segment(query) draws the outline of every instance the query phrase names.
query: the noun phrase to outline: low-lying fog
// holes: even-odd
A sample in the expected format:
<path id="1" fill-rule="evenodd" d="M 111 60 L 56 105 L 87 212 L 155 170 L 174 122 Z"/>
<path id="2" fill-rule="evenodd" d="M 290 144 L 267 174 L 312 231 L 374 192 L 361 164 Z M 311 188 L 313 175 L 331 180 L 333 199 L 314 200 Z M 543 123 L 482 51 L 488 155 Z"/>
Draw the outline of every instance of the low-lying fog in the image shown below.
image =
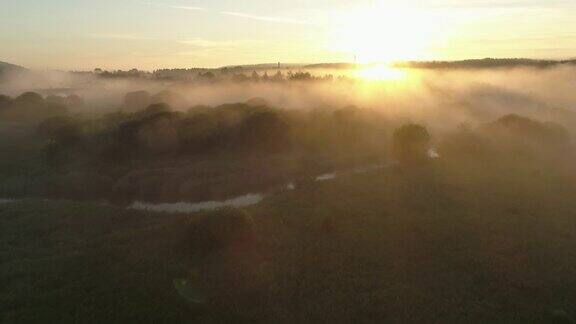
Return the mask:
<path id="1" fill-rule="evenodd" d="M 463 70 L 424 70 L 410 69 L 402 71 L 402 75 L 387 79 L 387 75 L 383 75 L 383 81 L 365 80 L 360 78 L 341 80 L 338 76 L 355 76 L 357 71 L 345 70 L 313 70 L 315 76 L 334 75 L 335 79 L 328 81 L 245 82 L 231 81 L 212 82 L 208 81 L 191 81 L 187 82 L 161 81 L 144 78 L 103 78 L 91 73 L 42 72 L 31 81 L 25 75 L 0 83 L 0 94 L 16 96 L 25 91 L 36 91 L 47 94 L 76 94 L 83 98 L 85 103 L 83 110 L 90 113 L 111 112 L 122 106 L 126 93 L 143 89 L 153 94 L 167 90 L 177 94 L 178 99 L 171 103 L 173 109 L 184 110 L 199 105 L 215 106 L 225 103 L 242 102 L 255 97 L 264 98 L 271 106 L 290 109 L 318 108 L 355 106 L 380 110 L 396 118 L 425 123 L 430 128 L 437 129 L 448 124 L 471 123 L 488 121 L 508 113 L 515 113 L 530 117 L 560 122 L 572 129 L 571 111 L 576 107 L 576 69 L 570 65 L 546 69 L 518 68 Z"/>
<path id="2" fill-rule="evenodd" d="M 574 148 L 571 138 L 576 128 L 576 92 L 571 90 L 576 84 L 576 69 L 570 64 L 553 68 L 415 69 L 393 70 L 383 66 L 363 67 L 370 70 L 315 70 L 313 75 L 303 71 L 282 71 L 282 75 L 263 71 L 239 73 L 173 71 L 178 77 L 161 78 L 159 73 L 125 72 L 21 74 L 0 84 L 0 100 L 0 152 L 12 158 L 0 161 L 0 197 L 49 197 L 94 200 L 113 200 L 120 204 L 140 201 L 149 203 L 200 202 L 220 202 L 250 193 L 269 193 L 290 183 L 305 187 L 316 180 L 330 180 L 339 172 L 351 172 L 363 167 L 405 160 L 424 161 L 439 154 L 443 160 L 465 157 L 484 159 L 510 153 L 572 164 Z"/>

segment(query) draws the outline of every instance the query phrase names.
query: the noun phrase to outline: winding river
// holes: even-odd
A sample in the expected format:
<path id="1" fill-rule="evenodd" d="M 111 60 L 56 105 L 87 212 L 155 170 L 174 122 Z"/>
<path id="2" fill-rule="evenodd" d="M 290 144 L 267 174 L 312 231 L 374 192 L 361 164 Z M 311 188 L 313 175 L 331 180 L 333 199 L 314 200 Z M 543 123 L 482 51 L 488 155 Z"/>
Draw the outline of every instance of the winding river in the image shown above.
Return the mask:
<path id="1" fill-rule="evenodd" d="M 134 210 L 138 210 L 167 213 L 188 213 L 213 210 L 225 207 L 245 207 L 255 205 L 264 200 L 270 194 L 260 193 L 249 193 L 234 198 L 221 201 L 206 201 L 193 203 L 189 202 L 165 203 L 149 203 L 137 201 L 125 208 Z M 392 162 L 385 164 L 377 164 L 360 167 L 349 171 L 329 173 L 319 175 L 314 178 L 315 182 L 321 182 L 333 180 L 345 175 L 363 173 L 374 171 L 392 166 Z M 291 182 L 283 186 L 283 189 L 289 191 L 296 189 L 296 185 Z M 20 201 L 15 199 L 0 199 L 0 204 L 3 204 Z"/>

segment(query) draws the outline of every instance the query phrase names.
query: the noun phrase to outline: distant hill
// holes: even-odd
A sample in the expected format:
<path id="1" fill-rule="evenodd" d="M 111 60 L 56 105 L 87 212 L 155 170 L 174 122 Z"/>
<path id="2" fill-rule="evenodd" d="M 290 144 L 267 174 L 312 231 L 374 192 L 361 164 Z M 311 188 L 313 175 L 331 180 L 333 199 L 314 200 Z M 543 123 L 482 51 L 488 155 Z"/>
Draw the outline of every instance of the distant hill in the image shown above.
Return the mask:
<path id="1" fill-rule="evenodd" d="M 455 61 L 402 61 L 393 63 L 392 66 L 400 68 L 429 69 L 472 69 L 495 68 L 524 67 L 546 68 L 561 65 L 576 65 L 576 59 L 568 60 L 542 60 L 519 58 L 487 58 L 483 59 L 474 59 Z M 325 63 L 323 64 L 313 64 L 305 66 L 305 68 L 313 69 L 317 68 L 328 69 L 346 69 L 355 68 L 366 64 L 340 63 Z M 379 64 L 377 63 L 372 63 L 366 65 Z"/>
<path id="2" fill-rule="evenodd" d="M 314 69 L 348 69 L 355 68 L 359 66 L 359 64 L 351 63 L 320 63 L 316 64 L 310 64 L 305 66 L 305 68 Z"/>
<path id="3" fill-rule="evenodd" d="M 0 84 L 1 84 L 15 76 L 21 76 L 26 74 L 30 74 L 31 71 L 23 67 L 16 65 L 0 61 Z"/>
<path id="4" fill-rule="evenodd" d="M 519 58 L 487 58 L 483 59 L 474 59 L 455 61 L 408 61 L 395 63 L 394 66 L 402 68 L 435 69 L 467 69 L 490 68 L 528 67 L 541 68 L 547 68 L 562 65 L 572 65 L 576 64 L 576 59 L 566 60 L 542 60 Z"/>
<path id="5" fill-rule="evenodd" d="M 0 74 L 10 72 L 25 72 L 29 70 L 25 68 L 20 66 L 4 62 L 0 61 Z"/>
<path id="6" fill-rule="evenodd" d="M 225 66 L 215 69 L 220 70 L 226 69 L 231 70 L 265 70 L 274 69 L 278 68 L 278 63 L 262 63 L 264 64 L 242 65 L 235 65 Z M 306 66 L 306 64 L 288 63 L 280 63 L 280 69 L 300 68 Z"/>

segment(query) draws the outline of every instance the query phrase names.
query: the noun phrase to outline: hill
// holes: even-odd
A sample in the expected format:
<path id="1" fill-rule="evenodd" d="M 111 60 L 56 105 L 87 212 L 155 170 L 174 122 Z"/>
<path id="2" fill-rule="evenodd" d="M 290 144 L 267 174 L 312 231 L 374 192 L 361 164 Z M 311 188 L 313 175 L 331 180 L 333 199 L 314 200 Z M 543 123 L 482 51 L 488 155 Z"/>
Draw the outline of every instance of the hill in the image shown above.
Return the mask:
<path id="1" fill-rule="evenodd" d="M 18 76 L 31 73 L 30 72 L 30 70 L 20 66 L 0 61 L 0 83 L 2 83 L 9 79 L 9 78 L 14 76 Z"/>
<path id="2" fill-rule="evenodd" d="M 401 61 L 393 63 L 392 66 L 399 68 L 426 69 L 483 69 L 500 68 L 523 67 L 548 68 L 561 65 L 576 65 L 576 60 L 541 60 L 521 58 L 485 58 L 483 59 L 472 59 L 452 61 Z M 305 66 L 305 68 L 312 69 L 349 69 L 363 66 L 367 64 L 339 63 L 325 63 L 323 64 L 313 64 Z M 380 63 L 370 63 L 369 65 Z"/>
<path id="3" fill-rule="evenodd" d="M 0 73 L 15 72 L 23 72 L 28 71 L 26 68 L 16 65 L 13 64 L 0 61 Z"/>

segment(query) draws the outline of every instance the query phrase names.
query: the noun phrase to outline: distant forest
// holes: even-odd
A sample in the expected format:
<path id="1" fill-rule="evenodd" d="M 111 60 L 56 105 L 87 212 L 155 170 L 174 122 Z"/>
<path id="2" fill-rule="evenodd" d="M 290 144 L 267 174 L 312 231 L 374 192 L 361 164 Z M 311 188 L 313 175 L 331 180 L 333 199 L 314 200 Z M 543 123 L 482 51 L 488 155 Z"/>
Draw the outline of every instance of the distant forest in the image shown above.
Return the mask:
<path id="1" fill-rule="evenodd" d="M 229 66 L 211 69 L 207 68 L 188 68 L 160 69 L 150 72 L 134 69 L 127 71 L 107 71 L 100 69 L 96 69 L 92 72 L 77 72 L 81 73 L 95 73 L 102 77 L 115 78 L 146 78 L 166 80 L 195 80 L 200 79 L 209 80 L 232 79 L 236 81 L 248 81 L 252 80 L 265 81 L 300 80 L 333 80 L 332 75 L 324 75 L 319 77 L 315 70 L 342 70 L 360 68 L 372 65 L 372 64 L 338 63 L 304 64 L 278 64 L 266 64 Z M 537 68 L 549 68 L 561 65 L 576 65 L 576 59 L 564 60 L 540 60 L 520 58 L 505 58 L 501 59 L 491 58 L 474 59 L 455 61 L 407 61 L 392 63 L 393 67 L 405 69 L 481 69 L 526 67 Z"/>

